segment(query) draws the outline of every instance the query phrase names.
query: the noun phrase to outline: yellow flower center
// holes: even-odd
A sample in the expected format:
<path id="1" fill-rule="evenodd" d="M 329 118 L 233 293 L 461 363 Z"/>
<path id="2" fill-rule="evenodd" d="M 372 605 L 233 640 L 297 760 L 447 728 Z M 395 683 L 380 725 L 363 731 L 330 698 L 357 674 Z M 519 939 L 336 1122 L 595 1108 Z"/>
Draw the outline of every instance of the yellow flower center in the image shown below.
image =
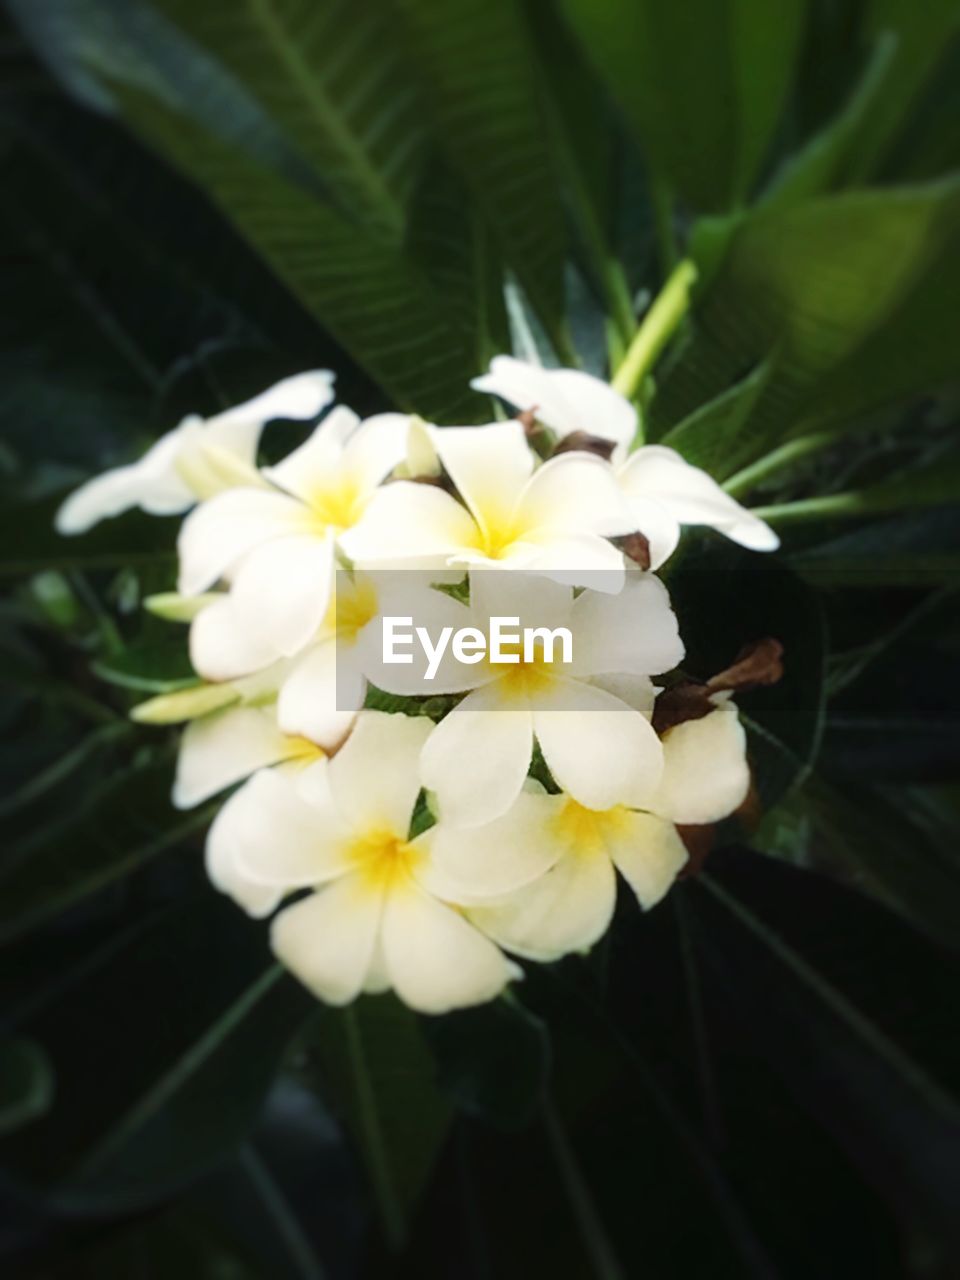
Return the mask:
<path id="1" fill-rule="evenodd" d="M 600 811 L 587 808 L 568 796 L 563 806 L 552 820 L 555 834 L 569 847 L 571 853 L 588 857 L 606 853 L 608 838 L 615 837 L 623 831 L 630 811 L 623 805 Z"/>
<path id="2" fill-rule="evenodd" d="M 309 524 L 314 531 L 325 533 L 329 530 L 338 531 L 350 528 L 358 522 L 367 504 L 368 496 L 354 480 L 348 477 L 340 477 L 328 485 L 317 489 L 309 497 Z"/>
<path id="3" fill-rule="evenodd" d="M 495 560 L 503 558 L 508 549 L 522 537 L 523 529 L 512 511 L 489 506 L 483 510 L 479 519 L 475 518 L 475 531 L 471 546 L 489 558 Z"/>
<path id="4" fill-rule="evenodd" d="M 286 761 L 295 763 L 304 767 L 324 757 L 326 753 L 314 742 L 301 735 L 286 735 Z"/>
<path id="5" fill-rule="evenodd" d="M 346 586 L 341 582 L 335 598 L 331 603 L 331 621 L 339 637 L 352 641 L 356 639 L 358 633 L 378 614 L 378 601 L 376 591 L 370 582 L 361 578 Z M 346 578 L 346 574 L 338 574 L 338 580 Z"/>
<path id="6" fill-rule="evenodd" d="M 499 649 L 503 658 L 515 656 L 519 661 L 494 661 L 487 654 L 486 661 L 493 674 L 498 677 L 500 695 L 509 701 L 514 698 L 523 699 L 543 690 L 555 676 L 554 664 L 545 662 L 542 642 L 537 639 L 530 662 L 525 659 L 522 643 L 510 644 L 501 642 Z"/>
<path id="7" fill-rule="evenodd" d="M 348 847 L 347 856 L 354 863 L 366 886 L 372 889 L 384 889 L 399 879 L 408 877 L 426 854 L 390 831 L 374 829 L 352 839 Z"/>

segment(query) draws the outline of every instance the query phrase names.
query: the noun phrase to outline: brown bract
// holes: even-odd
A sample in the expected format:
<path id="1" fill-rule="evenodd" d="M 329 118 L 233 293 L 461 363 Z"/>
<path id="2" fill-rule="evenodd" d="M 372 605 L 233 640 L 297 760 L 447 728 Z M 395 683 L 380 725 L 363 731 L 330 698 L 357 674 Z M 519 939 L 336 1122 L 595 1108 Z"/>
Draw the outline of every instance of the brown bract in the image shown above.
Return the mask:
<path id="1" fill-rule="evenodd" d="M 612 455 L 616 443 L 611 440 L 590 434 L 584 431 L 574 431 L 558 442 L 553 451 L 553 456 L 567 452 L 576 451 L 589 452 L 608 461 Z"/>
<path id="2" fill-rule="evenodd" d="M 747 644 L 740 652 L 732 665 L 705 682 L 683 680 L 660 694 L 656 702 L 653 717 L 654 728 L 661 735 L 671 728 L 686 721 L 706 717 L 715 707 L 712 697 L 721 692 L 742 693 L 754 688 L 770 686 L 778 682 L 783 676 L 783 645 L 771 636 Z"/>

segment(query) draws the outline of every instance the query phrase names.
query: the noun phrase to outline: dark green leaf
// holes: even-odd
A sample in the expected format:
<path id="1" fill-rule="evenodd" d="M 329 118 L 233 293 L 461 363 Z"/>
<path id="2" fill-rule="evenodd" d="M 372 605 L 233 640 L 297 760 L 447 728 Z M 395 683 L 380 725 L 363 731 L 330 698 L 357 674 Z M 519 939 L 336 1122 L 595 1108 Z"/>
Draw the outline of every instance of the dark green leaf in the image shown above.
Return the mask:
<path id="1" fill-rule="evenodd" d="M 707 211 L 731 208 L 748 194 L 764 160 L 789 88 L 802 32 L 804 5 L 794 0 L 774 6 L 758 0 L 702 0 L 677 6 L 666 0 L 565 0 L 566 12 L 644 146 L 656 175 L 696 208 Z"/>
<path id="2" fill-rule="evenodd" d="M 28 1124 L 50 1109 L 54 1093 L 54 1079 L 49 1060 L 39 1045 L 25 1038 L 3 1037 L 0 1041 L 0 1137 L 8 1134 Z"/>

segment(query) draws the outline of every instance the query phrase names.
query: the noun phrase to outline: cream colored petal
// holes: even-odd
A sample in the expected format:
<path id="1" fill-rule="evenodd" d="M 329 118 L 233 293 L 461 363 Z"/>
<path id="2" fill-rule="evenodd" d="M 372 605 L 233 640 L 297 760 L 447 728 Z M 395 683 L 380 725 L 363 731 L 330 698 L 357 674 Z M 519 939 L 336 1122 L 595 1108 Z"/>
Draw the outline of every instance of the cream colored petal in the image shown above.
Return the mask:
<path id="1" fill-rule="evenodd" d="M 468 917 L 482 930 L 507 950 L 529 959 L 550 962 L 568 953 L 586 951 L 604 935 L 611 921 L 616 901 L 616 881 L 612 863 L 604 851 L 570 852 L 542 877 L 499 902 L 468 908 Z"/>
<path id="2" fill-rule="evenodd" d="M 615 864 L 628 883 L 644 909 L 649 909 L 663 898 L 688 860 L 687 851 L 673 824 L 651 814 L 628 811 L 618 816 L 615 824 L 607 824 L 604 835 L 606 847 Z"/>
<path id="3" fill-rule="evenodd" d="M 449 494 L 431 485 L 400 481 L 386 485 L 375 492 L 359 522 L 340 536 L 339 544 L 345 555 L 360 568 L 394 567 L 443 568 L 450 557 L 464 547 L 475 547 L 479 535 L 474 521 L 467 510 Z"/>
<path id="4" fill-rule="evenodd" d="M 323 797 L 315 777 L 329 771 L 329 762 L 323 761 L 310 768 L 315 780 L 309 792 L 313 803 L 306 799 L 297 774 L 274 769 L 259 771 L 244 787 L 244 824 L 237 841 L 237 866 L 250 881 L 286 890 L 315 886 L 351 871 L 355 864 L 350 853 L 351 834 L 329 796 Z"/>
<path id="5" fill-rule="evenodd" d="M 306 511 L 299 502 L 282 494 L 256 489 L 238 489 L 222 493 L 202 504 L 188 516 L 181 529 L 178 544 L 180 562 L 179 591 L 188 597 L 206 591 L 245 556 L 264 542 L 302 532 Z"/>
<path id="6" fill-rule="evenodd" d="M 606 810 L 618 805 L 641 805 L 657 791 L 663 768 L 663 750 L 651 725 L 642 715 L 603 690 L 584 682 L 558 677 L 546 693 L 538 695 L 532 706 L 535 733 L 552 776 L 561 788 L 588 809 Z"/>
<path id="7" fill-rule="evenodd" d="M 746 755 L 746 738 L 734 703 L 728 701 L 719 703 L 717 709 L 702 719 L 687 721 L 667 731 L 663 737 L 664 770 L 661 783 L 645 806 L 676 823 L 696 825 L 718 821 L 734 812 L 746 798 L 750 784 L 750 773 Z"/>
<path id="8" fill-rule="evenodd" d="M 271 650 L 274 658 L 294 656 L 315 638 L 329 606 L 334 577 L 334 541 L 331 535 L 301 535 L 276 539 L 259 547 L 245 557 L 236 572 L 230 595 L 232 608 L 250 647 Z"/>
<path id="9" fill-rule="evenodd" d="M 196 616 L 190 627 L 189 640 L 190 659 L 195 670 L 206 679 L 219 682 L 237 680 L 272 665 L 276 658 L 276 648 L 261 634 L 252 632 L 245 627 L 230 596 L 222 595 Z"/>
<path id="10" fill-rule="evenodd" d="M 563 437 L 581 430 L 628 447 L 637 433 L 637 416 L 633 406 L 607 383 L 581 371 L 568 369 L 548 369 L 506 356 L 498 356 L 491 363 L 489 373 L 473 380 L 471 384 L 474 388 L 498 396 L 520 411 L 534 410 L 537 419 Z"/>
<path id="11" fill-rule="evenodd" d="M 81 535 L 102 519 L 113 517 L 136 506 L 142 506 L 152 514 L 178 514 L 189 509 L 197 499 L 194 493 L 176 474 L 175 463 L 184 441 L 184 427 L 180 426 L 163 436 L 136 462 L 110 470 L 89 480 L 72 493 L 59 508 L 55 518 L 56 531 L 65 535 Z"/>
<path id="12" fill-rule="evenodd" d="M 173 804 L 179 809 L 191 808 L 262 768 L 288 758 L 294 750 L 290 740 L 279 732 L 273 709 L 234 706 L 191 722 L 182 735 L 172 796 Z"/>
<path id="13" fill-rule="evenodd" d="M 606 536 L 627 534 L 635 530 L 636 525 L 622 496 L 613 470 L 609 463 L 597 456 L 571 451 L 554 457 L 537 470 L 524 489 L 517 506 L 517 523 L 524 530 L 546 530 L 564 533 L 590 533 Z"/>
<path id="14" fill-rule="evenodd" d="M 681 524 L 667 505 L 655 499 L 644 496 L 633 496 L 626 494 L 626 500 L 636 529 L 647 538 L 649 546 L 650 570 L 655 572 L 668 560 L 679 544 L 681 533 Z"/>
<path id="15" fill-rule="evenodd" d="M 329 749 L 337 746 L 349 731 L 362 704 L 364 685 L 338 688 L 337 673 L 337 646 L 335 640 L 329 639 L 306 651 L 298 661 L 280 689 L 277 709 L 279 725 L 284 733 L 300 735 Z"/>
<path id="16" fill-rule="evenodd" d="M 346 442 L 341 465 L 343 470 L 363 492 L 372 491 L 406 457 L 411 418 L 408 414 L 384 413 L 366 419 L 355 429 Z"/>
<path id="17" fill-rule="evenodd" d="M 638 675 L 658 675 L 673 669 L 683 658 L 684 648 L 668 593 L 662 582 L 654 575 L 628 570 L 622 591 L 618 594 L 586 590 L 579 595 L 573 607 L 574 658 L 570 673 L 588 676 L 613 673 L 626 673 Z"/>
<path id="18" fill-rule="evenodd" d="M 329 774 L 332 794 L 346 822 L 358 830 L 378 828 L 405 840 L 421 784 L 419 765 L 420 752 L 433 726 L 427 718 L 365 710 L 361 712 L 346 743 L 331 761 Z"/>
<path id="19" fill-rule="evenodd" d="M 374 960 L 383 907 L 383 891 L 374 889 L 357 873 L 343 877 L 281 912 L 274 920 L 271 931 L 271 942 L 275 955 L 306 987 L 322 1000 L 333 1005 L 348 1005 L 364 988 Z"/>
<path id="20" fill-rule="evenodd" d="M 253 918 L 262 918 L 272 914 L 283 898 L 283 889 L 254 882 L 247 877 L 240 868 L 238 858 L 245 825 L 245 785 L 229 798 L 217 814 L 208 833 L 205 848 L 205 863 L 208 876 L 215 888 L 230 897 Z"/>
<path id="21" fill-rule="evenodd" d="M 325 370 L 314 370 L 288 377 L 249 400 L 207 419 L 204 425 L 204 435 L 209 443 L 228 449 L 250 465 L 255 465 L 260 436 L 266 422 L 277 419 L 304 420 L 316 417 L 333 399 L 333 373 Z"/>
<path id="22" fill-rule="evenodd" d="M 623 553 L 608 540 L 593 533 L 569 534 L 548 530 L 541 530 L 530 534 L 523 545 L 526 553 L 523 567 L 546 575 L 563 584 L 616 594 L 622 590 L 625 579 L 625 565 Z"/>
<path id="23" fill-rule="evenodd" d="M 424 786 L 434 792 L 441 821 L 453 826 L 474 827 L 493 820 L 507 811 L 520 792 L 530 764 L 533 744 L 532 720 L 529 711 L 504 709 L 495 686 L 487 686 L 471 693 L 434 728 L 421 753 L 420 776 Z"/>
<path id="24" fill-rule="evenodd" d="M 482 528 L 488 531 L 508 520 L 534 468 L 535 459 L 519 422 L 511 421 L 483 426 L 439 428 L 433 432 L 433 440 L 439 456 L 454 485 Z"/>
<path id="25" fill-rule="evenodd" d="M 649 721 L 652 717 L 656 698 L 659 691 L 648 677 L 621 673 L 593 676 L 589 678 L 589 683 L 608 692 L 640 713 Z"/>
<path id="26" fill-rule="evenodd" d="M 316 492 L 329 486 L 332 478 L 339 470 L 346 441 L 359 424 L 359 418 L 352 410 L 342 405 L 334 408 L 314 430 L 306 442 L 275 466 L 264 469 L 264 474 L 272 483 L 308 504 Z"/>
<path id="27" fill-rule="evenodd" d="M 776 549 L 780 541 L 772 529 L 729 496 L 706 472 L 689 464 L 675 451 L 664 446 L 652 445 L 637 450 L 620 470 L 619 477 L 621 486 L 627 495 L 654 499 L 663 506 L 682 524 L 710 526 L 749 549 L 764 551 Z"/>
<path id="28" fill-rule="evenodd" d="M 556 828 L 557 797 L 522 790 L 508 811 L 490 823 L 474 828 L 451 828 L 442 821 L 418 838 L 417 845 L 429 851 L 429 859 L 415 872 L 419 882 L 435 896 L 454 903 L 480 902 L 509 893 L 543 875 L 563 855 L 564 847 Z"/>
<path id="29" fill-rule="evenodd" d="M 494 945 L 457 912 L 432 898 L 412 881 L 406 880 L 393 885 L 387 895 L 383 915 L 382 938 L 385 967 L 395 991 L 406 1004 L 420 1012 L 436 1014 L 485 1002 L 497 996 L 511 979 L 522 975 Z"/>

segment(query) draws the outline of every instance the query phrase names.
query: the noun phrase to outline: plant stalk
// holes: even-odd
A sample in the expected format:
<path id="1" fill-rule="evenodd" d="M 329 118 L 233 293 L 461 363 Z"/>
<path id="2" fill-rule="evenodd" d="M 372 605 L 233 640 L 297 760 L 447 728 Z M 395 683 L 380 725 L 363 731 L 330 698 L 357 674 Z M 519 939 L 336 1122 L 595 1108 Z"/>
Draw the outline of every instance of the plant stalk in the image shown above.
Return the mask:
<path id="1" fill-rule="evenodd" d="M 612 382 L 613 387 L 629 399 L 636 395 L 644 378 L 651 370 L 661 352 L 673 335 L 688 309 L 691 288 L 698 273 L 693 262 L 687 259 L 676 266 L 644 317 Z"/>
<path id="2" fill-rule="evenodd" d="M 731 496 L 740 498 L 762 481 L 802 459 L 819 451 L 834 442 L 835 436 L 825 431 L 789 441 L 730 477 L 722 486 Z"/>

